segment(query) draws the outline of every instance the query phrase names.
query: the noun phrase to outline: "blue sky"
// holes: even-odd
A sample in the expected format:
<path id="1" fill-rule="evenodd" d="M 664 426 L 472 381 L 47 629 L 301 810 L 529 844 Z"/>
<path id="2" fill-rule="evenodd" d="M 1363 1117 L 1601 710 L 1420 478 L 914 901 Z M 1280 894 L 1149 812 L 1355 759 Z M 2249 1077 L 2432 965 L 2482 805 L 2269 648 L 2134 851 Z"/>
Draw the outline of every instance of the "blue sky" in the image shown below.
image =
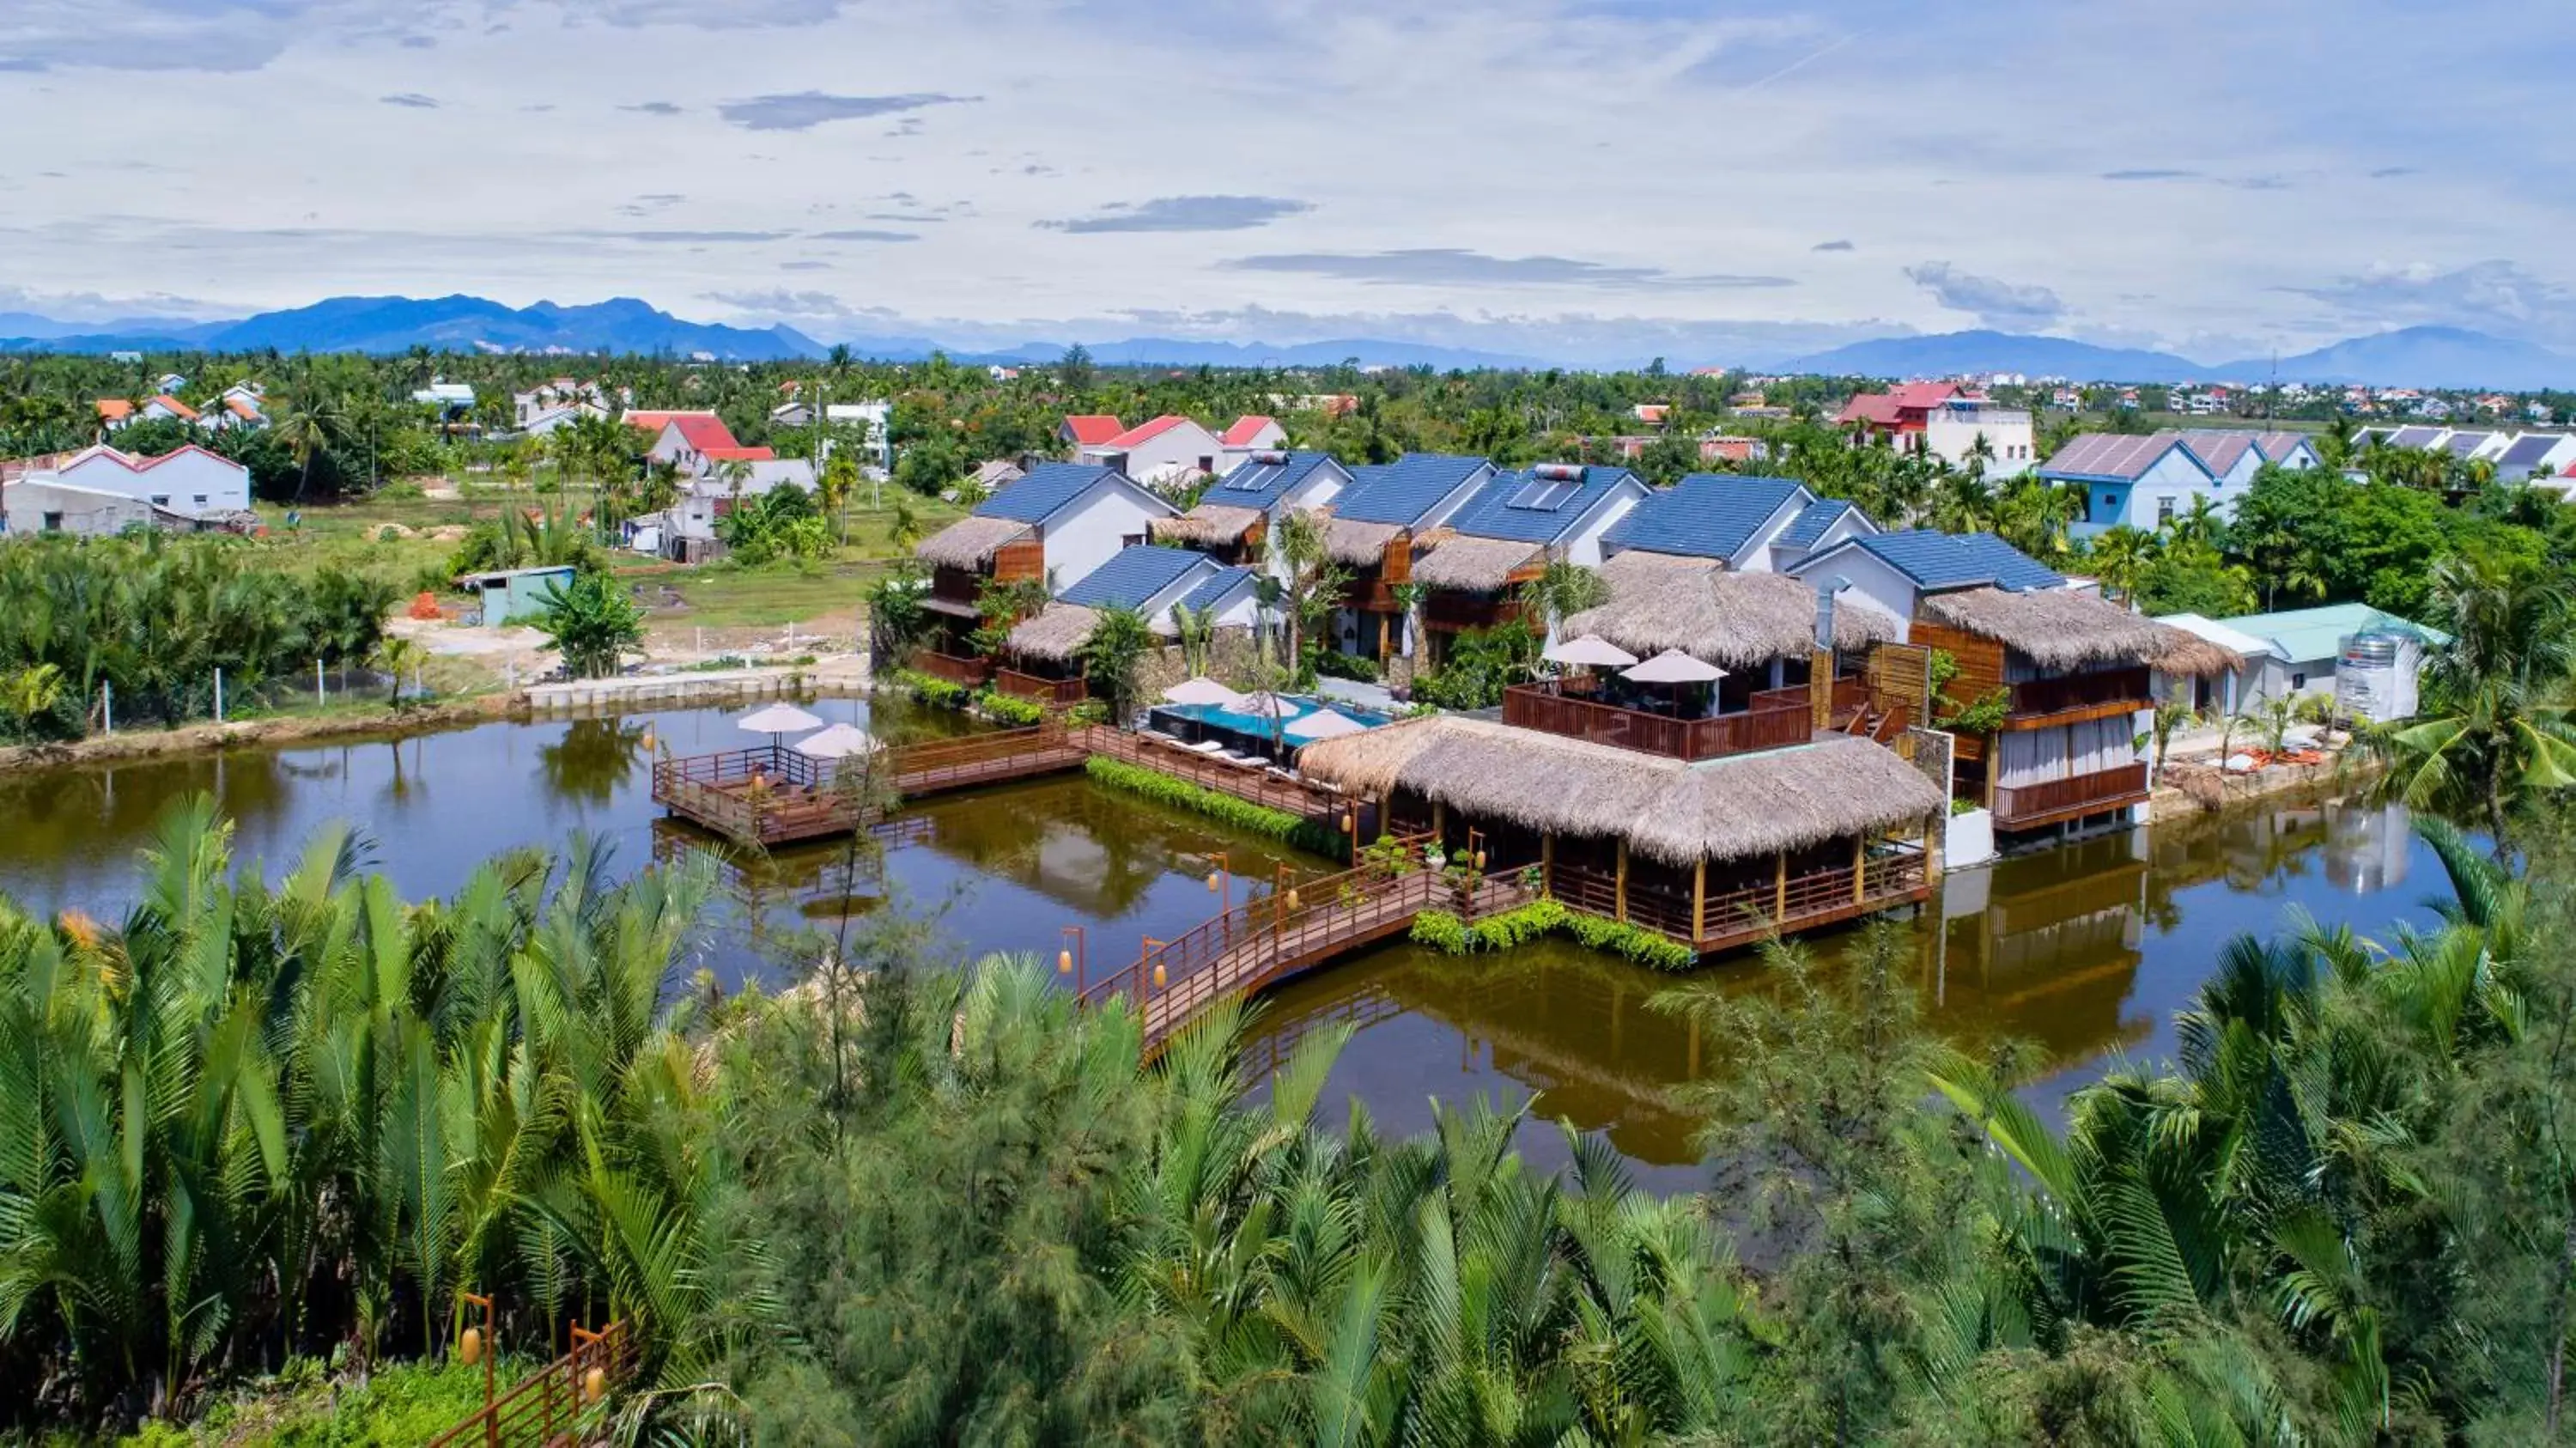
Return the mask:
<path id="1" fill-rule="evenodd" d="M 515 303 L 633 294 L 702 320 L 789 321 L 820 337 L 932 333 L 961 344 L 1151 333 L 1289 342 L 1372 334 L 1513 351 L 1648 347 L 1692 362 L 1814 348 L 1867 335 L 1991 326 L 2223 358 L 2435 321 L 2576 348 L 2575 139 L 2557 119 L 2576 41 L 2576 7 L 2465 0 L 2431 13 L 2378 0 L 1951 7 L 1526 0 L 1481 4 L 1088 0 L 590 0 L 575 6 L 495 0 L 15 0 L 0 9 L 0 94 L 20 143 L 0 153 L 0 308 L 74 317 L 231 314 L 342 293 L 479 293 Z"/>

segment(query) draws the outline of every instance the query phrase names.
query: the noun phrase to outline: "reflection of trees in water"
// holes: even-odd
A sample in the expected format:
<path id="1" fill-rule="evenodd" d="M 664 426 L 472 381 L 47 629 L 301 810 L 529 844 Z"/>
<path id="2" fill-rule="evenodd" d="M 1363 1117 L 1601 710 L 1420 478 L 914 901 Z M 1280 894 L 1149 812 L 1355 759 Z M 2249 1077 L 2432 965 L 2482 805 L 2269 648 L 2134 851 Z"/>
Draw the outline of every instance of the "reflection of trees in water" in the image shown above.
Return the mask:
<path id="1" fill-rule="evenodd" d="M 930 822 L 928 842 L 939 853 L 1047 896 L 1101 922 L 1131 913 L 1158 883 L 1174 874 L 1202 875 L 1215 852 L 1224 851 L 1237 880 L 1232 895 L 1238 903 L 1262 888 L 1274 863 L 1288 863 L 1302 875 L 1322 869 L 1316 862 L 1250 837 L 1230 834 L 1202 821 L 1121 798 L 1080 779 L 1006 788 L 924 804 L 920 814 Z M 1213 896 L 1207 914 L 1217 913 Z"/>
<path id="2" fill-rule="evenodd" d="M 263 819 L 284 808 L 291 774 L 281 755 L 252 750 L 193 755 L 118 766 L 45 769 L 0 783 L 0 856 L 35 860 L 93 856 L 105 851 L 130 851 L 148 842 L 160 814 L 171 802 L 201 791 L 212 793 L 225 816 L 242 821 Z"/>
<path id="3" fill-rule="evenodd" d="M 613 717 L 571 720 L 558 740 L 538 747 L 540 776 L 549 792 L 557 798 L 607 804 L 620 786 L 632 777 L 640 759 L 646 755 L 649 722 L 630 723 Z"/>

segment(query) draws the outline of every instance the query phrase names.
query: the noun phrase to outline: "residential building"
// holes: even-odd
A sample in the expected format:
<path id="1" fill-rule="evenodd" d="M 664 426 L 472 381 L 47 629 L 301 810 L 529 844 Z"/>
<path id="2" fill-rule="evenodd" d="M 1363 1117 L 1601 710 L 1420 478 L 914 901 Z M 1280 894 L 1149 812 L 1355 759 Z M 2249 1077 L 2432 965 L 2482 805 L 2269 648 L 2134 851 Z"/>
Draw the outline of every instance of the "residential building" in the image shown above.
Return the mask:
<path id="1" fill-rule="evenodd" d="M 113 398 L 96 400 L 94 409 L 103 431 L 112 433 L 137 421 L 172 420 L 193 425 L 200 421 L 201 413 L 164 391 L 139 401 Z"/>
<path id="2" fill-rule="evenodd" d="M 2037 463 L 2032 415 L 2025 409 L 1999 407 L 1983 398 L 1963 395 L 1947 399 L 1926 411 L 1919 447 L 1954 467 L 1980 466 L 1981 475 L 1989 479 L 2017 475 L 2027 471 Z"/>
<path id="3" fill-rule="evenodd" d="M 227 388 L 201 414 L 202 425 L 215 432 L 237 428 L 254 429 L 267 426 L 269 421 L 264 410 L 264 394 L 258 384 L 240 383 Z"/>
<path id="4" fill-rule="evenodd" d="M 817 479 L 809 459 L 772 459 L 723 466 L 718 474 L 688 478 L 681 485 L 679 495 L 671 508 L 636 520 L 627 527 L 629 547 L 677 562 L 695 564 L 712 561 L 725 555 L 719 525 L 743 499 L 758 497 L 785 485 L 811 492 Z"/>
<path id="5" fill-rule="evenodd" d="M 2224 669 L 2229 657 L 2189 635 L 2133 614 L 2043 566 L 1990 533 L 1956 535 L 1922 530 L 1860 537 L 1811 555 L 1790 570 L 1792 576 L 1837 593 L 1837 609 L 1873 609 L 1895 622 L 1896 641 L 1947 654 L 1955 670 L 1935 707 L 1932 727 L 1954 729 L 1954 787 L 1964 797 L 1991 810 L 1994 828 L 2006 833 L 2115 817 L 2139 818 L 2150 786 L 2135 738 L 2148 727 L 2154 704 L 2152 671 L 2208 673 Z M 1960 733 L 1943 721 L 2001 707 L 1991 730 Z"/>
<path id="6" fill-rule="evenodd" d="M 2171 428 L 2150 434 L 2087 433 L 2071 440 L 2037 470 L 2041 479 L 2084 487 L 2088 501 L 2084 517 L 2069 531 L 2085 538 L 2119 525 L 2151 532 L 2194 511 L 2196 501 L 2204 499 L 2223 517 L 2232 516 L 2235 503 L 2264 464 L 2296 469 L 2322 465 L 2311 441 L 2301 433 Z"/>
<path id="7" fill-rule="evenodd" d="M 1180 634 L 1179 611 L 1205 609 L 1214 628 L 1248 630 L 1259 622 L 1254 568 L 1223 564 L 1198 551 L 1153 545 L 1136 545 L 1123 549 L 1011 630 L 1005 650 L 1008 662 L 994 669 L 992 683 L 1003 692 L 1047 703 L 1070 704 L 1085 696 L 1080 655 L 1104 609 L 1123 608 L 1137 612 L 1156 636 L 1169 641 Z"/>
<path id="8" fill-rule="evenodd" d="M 775 451 L 766 447 L 748 447 L 741 445 L 721 418 L 712 411 L 647 410 L 626 412 L 622 421 L 653 439 L 645 453 L 648 463 L 668 463 L 690 478 L 709 476 L 732 464 L 776 461 Z"/>
<path id="9" fill-rule="evenodd" d="M 1769 445 L 1766 440 L 1750 436 L 1712 432 L 1699 439 L 1699 454 L 1703 463 L 1765 461 L 1769 460 Z"/>
<path id="10" fill-rule="evenodd" d="M 1172 486 L 1218 472 L 1225 447 L 1219 437 L 1191 418 L 1176 414 L 1166 414 L 1124 431 L 1100 443 L 1082 447 L 1080 461 L 1108 467 L 1149 486 Z"/>
<path id="11" fill-rule="evenodd" d="M 1115 416 L 1098 414 L 1066 415 L 1055 432 L 1058 441 L 1079 453 L 1081 450 L 1105 444 L 1125 431 L 1125 425 Z"/>
<path id="12" fill-rule="evenodd" d="M 442 421 L 458 421 L 470 417 L 478 404 L 474 388 L 469 384 L 434 380 L 429 386 L 416 390 L 410 397 L 414 403 L 434 410 Z"/>
<path id="13" fill-rule="evenodd" d="M 150 503 L 129 494 L 67 484 L 48 473 L 0 482 L 0 532 L 12 536 L 52 533 L 89 537 L 112 536 L 131 528 L 152 526 L 156 511 Z"/>
<path id="14" fill-rule="evenodd" d="M 2194 707 L 2205 712 L 2249 713 L 2272 699 L 2338 695 L 2338 667 L 2351 640 L 2367 634 L 2389 635 L 2411 640 L 2419 650 L 2449 643 L 2448 634 L 2359 602 L 2211 619 L 2187 613 L 2158 620 L 2217 644 L 2237 656 L 2240 664 L 2223 675 L 2191 681 L 2187 697 Z M 2403 695 L 2412 699 L 2417 658 L 2404 659 Z"/>
<path id="15" fill-rule="evenodd" d="M 980 622 L 979 602 L 987 583 L 1035 582 L 1051 594 L 1065 583 L 1085 577 L 1122 549 L 1147 542 L 1152 521 L 1176 514 L 1171 504 L 1115 470 L 1099 465 L 1047 462 L 986 499 L 971 514 L 919 543 L 914 551 L 933 571 L 924 606 L 943 619 L 940 632 L 918 662 L 945 677 L 982 679 L 982 666 L 968 637 Z"/>
<path id="16" fill-rule="evenodd" d="M 1766 572 L 1793 562 L 1812 551 L 1877 527 L 1851 505 L 1819 498 L 1804 485 L 1793 480 L 1748 475 L 1690 474 L 1671 488 L 1653 492 L 1602 538 L 1606 557 L 1632 551 L 1712 559 L 1737 572 Z"/>
<path id="17" fill-rule="evenodd" d="M 1336 501 L 1326 528 L 1326 551 L 1352 575 L 1331 623 L 1332 636 L 1341 653 L 1385 661 L 1412 653 L 1405 614 L 1392 590 L 1410 582 L 1417 543 L 1447 523 L 1497 471 L 1484 458 L 1438 454 L 1407 454 L 1396 462 L 1351 469 L 1351 481 Z"/>
<path id="18" fill-rule="evenodd" d="M 603 387 L 597 382 L 586 382 L 567 377 L 557 377 L 526 391 L 513 393 L 514 426 L 520 431 L 542 435 L 578 415 L 606 415 L 609 410 L 609 399 Z M 538 425 L 541 420 L 548 424 L 541 429 Z"/>
<path id="19" fill-rule="evenodd" d="M 246 512 L 251 505 L 248 468 L 192 443 L 159 457 L 139 457 L 102 444 L 57 458 L 50 469 L 27 473 L 25 481 L 57 483 L 78 489 L 127 497 L 180 518 L 192 520 Z"/>
<path id="20" fill-rule="evenodd" d="M 1223 451 L 1219 464 L 1220 470 L 1230 470 L 1257 452 L 1273 452 L 1285 449 L 1286 431 L 1274 418 L 1265 415 L 1247 414 L 1239 418 L 1218 437 Z"/>
<path id="21" fill-rule="evenodd" d="M 1425 662 L 1436 667 L 1446 655 L 1449 640 L 1462 631 L 1487 628 L 1516 615 L 1512 590 L 1557 561 L 1597 567 L 1602 560 L 1602 539 L 1651 494 L 1645 484 L 1627 469 L 1603 465 L 1543 464 L 1521 471 L 1496 473 L 1451 517 L 1442 536 L 1422 541 L 1411 567 L 1412 580 L 1430 586 L 1422 610 Z"/>
<path id="22" fill-rule="evenodd" d="M 1351 474 L 1326 452 L 1269 450 L 1251 453 L 1203 492 L 1198 503 L 1186 513 L 1152 524 L 1154 540 L 1197 549 L 1227 563 L 1251 564 L 1283 580 L 1289 571 L 1276 546 L 1278 520 L 1290 511 L 1329 508 L 1351 483 Z"/>
<path id="23" fill-rule="evenodd" d="M 1849 398 L 1835 420 L 1838 425 L 1887 440 L 1900 447 L 1919 446 L 1907 440 L 1919 437 L 1925 430 L 1931 410 L 1965 393 L 1956 382 L 1905 382 L 1880 393 L 1859 393 Z"/>

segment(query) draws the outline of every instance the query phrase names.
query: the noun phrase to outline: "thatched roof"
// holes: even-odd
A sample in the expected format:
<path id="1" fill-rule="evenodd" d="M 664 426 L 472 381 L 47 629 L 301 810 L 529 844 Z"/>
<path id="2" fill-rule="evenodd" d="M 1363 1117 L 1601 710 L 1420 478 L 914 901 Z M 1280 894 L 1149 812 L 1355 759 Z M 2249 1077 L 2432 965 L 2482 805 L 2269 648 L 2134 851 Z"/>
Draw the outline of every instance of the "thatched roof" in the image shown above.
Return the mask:
<path id="1" fill-rule="evenodd" d="M 1015 626 L 1008 638 L 1008 649 L 1023 656 L 1057 662 L 1069 661 L 1082 647 L 1097 620 L 1097 614 L 1087 607 L 1051 601 L 1039 613 Z"/>
<path id="2" fill-rule="evenodd" d="M 2220 644 L 2183 629 L 2160 624 L 2170 638 L 2167 650 L 2153 661 L 2156 669 L 2170 676 L 2185 677 L 2217 677 L 2244 667 L 2247 661 L 2243 656 Z"/>
<path id="3" fill-rule="evenodd" d="M 1353 566 L 1376 565 L 1383 559 L 1387 545 L 1404 530 L 1403 525 L 1334 518 L 1327 523 L 1325 533 L 1326 552 L 1334 561 Z"/>
<path id="4" fill-rule="evenodd" d="M 2136 614 L 2093 593 L 2059 589 L 2013 592 L 1989 586 L 1923 597 L 1919 607 L 1932 621 L 2000 642 L 2046 669 L 2067 670 L 2103 664 L 2153 665 L 2176 649 L 2176 630 Z"/>
<path id="5" fill-rule="evenodd" d="M 1178 517 L 1156 518 L 1149 523 L 1149 530 L 1155 542 L 1203 545 L 1236 542 L 1265 515 L 1258 509 L 1203 502 Z"/>
<path id="6" fill-rule="evenodd" d="M 1567 638 L 1594 634 L 1642 657 L 1673 649 L 1728 669 L 1745 669 L 1782 657 L 1804 657 L 1813 646 L 1815 599 L 1808 585 L 1780 573 L 1732 573 L 1715 560 L 1630 551 L 1611 558 L 1600 571 L 1611 596 L 1601 607 L 1567 616 L 1558 631 Z M 1835 611 L 1836 648 L 1856 651 L 1895 638 L 1894 620 L 1875 609 L 1846 606 Z"/>
<path id="7" fill-rule="evenodd" d="M 1510 574 L 1537 558 L 1543 546 L 1531 542 L 1452 535 L 1439 542 L 1413 566 L 1412 579 L 1432 587 L 1487 592 L 1499 591 L 1507 585 Z"/>
<path id="8" fill-rule="evenodd" d="M 1029 533 L 1031 524 L 1019 520 L 969 515 L 921 541 L 915 547 L 916 556 L 933 565 L 979 570 L 999 548 Z"/>
<path id="9" fill-rule="evenodd" d="M 1299 755 L 1300 772 L 1352 792 L 1382 796 L 1399 786 L 1476 819 L 1505 821 L 1533 831 L 1571 836 L 1626 837 L 1633 851 L 1670 864 L 1765 855 L 1905 824 L 1947 807 L 1941 789 L 1891 751 L 1864 739 L 1828 734 L 1804 745 L 1693 763 L 1456 716 L 1436 716 L 1308 745 Z"/>

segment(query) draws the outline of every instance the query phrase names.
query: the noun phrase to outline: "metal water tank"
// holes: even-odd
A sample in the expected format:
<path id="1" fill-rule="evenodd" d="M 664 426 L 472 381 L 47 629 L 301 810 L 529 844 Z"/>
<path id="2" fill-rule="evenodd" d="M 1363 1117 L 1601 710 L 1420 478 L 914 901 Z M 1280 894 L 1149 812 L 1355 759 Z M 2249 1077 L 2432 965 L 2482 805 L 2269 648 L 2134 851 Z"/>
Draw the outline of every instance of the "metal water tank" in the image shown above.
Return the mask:
<path id="1" fill-rule="evenodd" d="M 2412 636 L 2389 630 L 2369 630 L 2342 641 L 2335 683 L 2338 710 L 2345 718 L 2383 723 L 2411 716 L 2417 711 L 2417 671 L 2420 664 L 2420 644 Z"/>

